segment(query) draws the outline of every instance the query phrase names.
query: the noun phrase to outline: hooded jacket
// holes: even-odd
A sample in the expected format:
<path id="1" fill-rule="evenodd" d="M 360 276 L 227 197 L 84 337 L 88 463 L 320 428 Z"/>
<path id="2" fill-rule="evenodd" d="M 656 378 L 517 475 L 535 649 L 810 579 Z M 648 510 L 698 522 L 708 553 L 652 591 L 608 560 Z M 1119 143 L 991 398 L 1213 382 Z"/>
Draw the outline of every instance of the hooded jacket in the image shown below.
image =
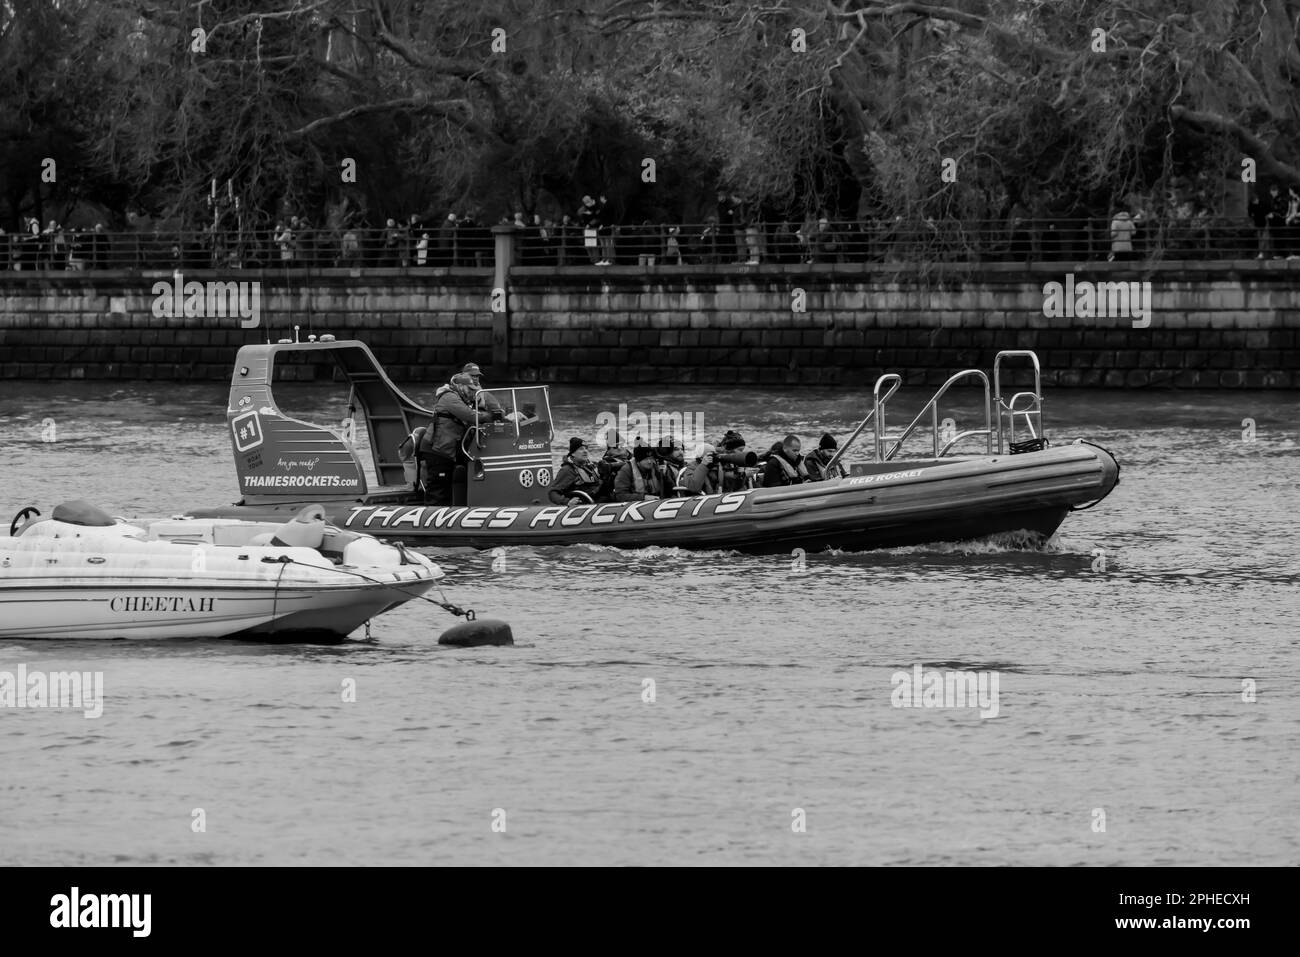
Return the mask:
<path id="1" fill-rule="evenodd" d="M 421 454 L 435 454 L 451 459 L 459 459 L 462 440 L 468 427 L 475 422 L 475 414 L 454 389 L 449 388 L 437 396 L 433 409 L 433 417 L 420 443 Z"/>

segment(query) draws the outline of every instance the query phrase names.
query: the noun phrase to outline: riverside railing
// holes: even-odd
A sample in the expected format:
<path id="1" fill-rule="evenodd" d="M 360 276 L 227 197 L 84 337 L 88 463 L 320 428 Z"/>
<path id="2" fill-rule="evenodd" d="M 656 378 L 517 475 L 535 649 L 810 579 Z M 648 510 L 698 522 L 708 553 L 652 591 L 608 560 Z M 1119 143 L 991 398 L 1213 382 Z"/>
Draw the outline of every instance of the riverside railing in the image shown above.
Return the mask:
<path id="1" fill-rule="evenodd" d="M 1142 218 L 1117 230 L 1105 219 L 1044 219 L 1016 221 L 882 220 L 759 223 L 734 225 L 717 223 L 616 225 L 591 229 L 575 225 L 546 223 L 514 229 L 514 264 L 521 267 L 638 266 L 642 267 L 824 264 L 1103 261 L 1110 259 L 1150 262 L 1180 260 L 1300 259 L 1300 220 L 1263 230 L 1238 220 L 1203 218 Z M 415 229 L 185 230 L 114 231 L 74 230 L 0 234 L 0 270 L 99 270 L 246 269 L 491 268 L 494 263 L 494 227 L 464 224 Z"/>

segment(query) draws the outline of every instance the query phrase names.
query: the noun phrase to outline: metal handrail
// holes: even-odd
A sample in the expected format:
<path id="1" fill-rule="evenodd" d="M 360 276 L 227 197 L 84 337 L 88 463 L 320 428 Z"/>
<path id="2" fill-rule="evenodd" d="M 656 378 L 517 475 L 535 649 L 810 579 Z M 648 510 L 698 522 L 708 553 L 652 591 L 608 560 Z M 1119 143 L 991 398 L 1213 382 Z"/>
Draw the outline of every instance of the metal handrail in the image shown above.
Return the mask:
<path id="1" fill-rule="evenodd" d="M 874 408 L 859 424 L 851 435 L 840 446 L 828 461 L 826 467 L 827 472 L 837 465 L 853 443 L 864 429 L 868 423 L 873 421 L 875 414 Z"/>
<path id="2" fill-rule="evenodd" d="M 904 431 L 900 435 L 893 446 L 881 461 L 888 461 L 896 455 L 906 440 L 916 429 L 927 411 L 931 412 L 933 449 L 935 459 L 941 457 L 939 449 L 937 403 L 953 384 L 969 376 L 977 376 L 984 384 L 985 429 L 962 434 L 978 434 L 982 431 L 986 438 L 987 454 L 992 454 L 992 434 L 989 380 L 985 373 L 977 369 L 966 369 L 952 375 L 928 402 Z M 954 439 L 945 447 L 945 451 L 958 440 Z"/>
<path id="3" fill-rule="evenodd" d="M 1112 234 L 1108 215 L 1069 219 L 983 220 L 871 218 L 818 223 L 793 221 L 603 224 L 599 231 L 606 248 L 587 247 L 581 224 L 550 221 L 517 230 L 517 266 L 585 265 L 613 253 L 615 263 L 654 266 L 806 263 L 1051 262 L 1070 264 L 1114 259 L 1147 262 L 1187 260 L 1249 260 L 1298 254 L 1290 228 L 1256 229 L 1247 218 L 1188 218 L 1165 214 L 1135 219 L 1136 234 Z M 248 223 L 188 229 L 170 220 L 155 220 L 127 230 L 48 228 L 35 234 L 14 222 L 0 222 L 0 270 L 200 269 L 476 268 L 490 265 L 494 255 L 490 222 L 403 223 L 397 226 L 305 224 L 284 231 Z"/>
<path id="4" fill-rule="evenodd" d="M 900 375 L 893 373 L 886 373 L 878 378 L 873 390 L 873 433 L 874 437 L 873 454 L 877 462 L 884 461 L 881 457 L 882 444 L 887 438 L 884 426 L 885 406 L 890 397 L 901 387 L 902 380 Z M 880 395 L 881 385 L 890 382 L 890 388 L 883 398 Z"/>
<path id="5" fill-rule="evenodd" d="M 987 455 L 993 455 L 993 436 L 996 430 L 998 455 L 1004 452 L 1004 431 L 1009 444 L 1015 442 L 1015 416 L 1024 416 L 1031 435 L 1037 439 L 1042 433 L 1042 403 L 1041 370 L 1036 353 L 1030 350 L 1005 350 L 995 356 L 991 397 L 989 376 L 980 369 L 964 369 L 949 377 L 902 432 L 896 436 L 886 435 L 885 420 L 887 402 L 902 385 L 902 377 L 896 373 L 885 373 L 877 379 L 873 388 L 873 407 L 827 463 L 828 471 L 838 464 L 869 424 L 873 427 L 874 462 L 881 464 L 892 460 L 929 413 L 932 433 L 932 448 L 935 459 L 942 458 L 962 440 L 975 436 L 984 436 Z M 974 376 L 983 383 L 985 420 L 984 428 L 961 431 L 940 446 L 938 404 L 950 388 L 961 380 Z M 1032 363 L 1034 374 L 1034 392 L 1016 392 L 1007 402 L 1002 398 L 1000 373 L 1003 359 L 1028 358 Z M 1031 407 L 1022 409 L 1017 407 L 1023 397 L 1032 401 Z M 997 426 L 995 431 L 992 410 L 996 406 L 998 410 Z M 886 452 L 885 443 L 893 442 Z"/>
<path id="6" fill-rule="evenodd" d="M 873 392 L 873 408 L 852 433 L 840 446 L 828 461 L 825 468 L 828 473 L 837 465 L 867 426 L 876 421 L 878 415 L 882 417 L 884 404 L 901 386 L 901 375 L 887 372 L 876 381 Z M 879 461 L 880 436 L 878 429 L 873 429 L 873 456 Z M 892 379 L 892 385 L 882 400 L 880 393 L 881 385 Z"/>
<path id="7" fill-rule="evenodd" d="M 998 453 L 1003 454 L 1004 417 L 1007 424 L 1007 445 L 1015 442 L 1015 415 L 1024 415 L 1032 437 L 1037 438 L 1043 432 L 1042 421 L 1042 404 L 1041 369 L 1036 353 L 1030 350 L 1007 350 L 997 353 L 994 364 L 994 400 L 998 410 Z M 1033 393 L 1016 392 L 1008 403 L 1003 400 L 1000 384 L 1001 362 L 1009 358 L 1028 358 L 1032 363 L 1034 375 L 1034 389 Z M 1021 410 L 1014 407 L 1021 396 L 1028 396 L 1033 399 L 1033 407 Z M 1034 431 L 1029 416 L 1036 416 L 1038 420 L 1038 432 Z"/>

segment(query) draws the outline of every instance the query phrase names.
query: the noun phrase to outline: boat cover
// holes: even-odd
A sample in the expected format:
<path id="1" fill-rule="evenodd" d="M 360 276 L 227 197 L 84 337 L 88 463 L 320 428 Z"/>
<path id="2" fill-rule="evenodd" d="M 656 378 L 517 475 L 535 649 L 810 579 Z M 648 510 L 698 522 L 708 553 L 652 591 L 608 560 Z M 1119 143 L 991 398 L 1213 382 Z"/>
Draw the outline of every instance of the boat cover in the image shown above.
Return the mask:
<path id="1" fill-rule="evenodd" d="M 76 500 L 69 502 L 61 503 L 55 506 L 52 515 L 53 520 L 82 526 L 97 527 L 110 527 L 115 524 L 114 519 L 97 507 L 83 501 Z"/>

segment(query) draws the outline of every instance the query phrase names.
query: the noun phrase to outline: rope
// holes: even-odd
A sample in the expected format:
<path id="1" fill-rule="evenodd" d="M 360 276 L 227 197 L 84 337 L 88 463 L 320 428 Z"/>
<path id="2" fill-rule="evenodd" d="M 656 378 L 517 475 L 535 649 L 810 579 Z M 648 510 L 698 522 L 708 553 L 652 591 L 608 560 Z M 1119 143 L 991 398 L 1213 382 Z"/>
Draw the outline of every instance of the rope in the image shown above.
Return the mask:
<path id="1" fill-rule="evenodd" d="M 345 574 L 360 578 L 368 582 L 386 587 L 404 594 L 409 599 L 419 599 L 442 608 L 457 617 L 465 617 L 467 621 L 475 621 L 477 617 L 476 612 L 472 609 L 463 609 L 452 603 L 448 602 L 440 586 L 435 583 L 435 587 L 444 600 L 440 602 L 423 595 L 412 595 L 405 591 L 403 587 L 411 587 L 410 584 L 403 586 L 399 584 L 389 583 L 378 580 L 357 572 L 351 572 L 331 565 L 330 570 L 341 574 Z M 283 556 L 278 559 L 272 559 L 285 564 L 295 564 L 319 570 L 324 570 L 317 566 L 300 563 L 287 556 Z"/>
<path id="2" fill-rule="evenodd" d="M 282 562 L 275 584 L 273 591 L 273 604 L 270 636 L 274 637 L 276 624 L 278 619 L 276 614 L 278 605 L 278 591 L 280 584 L 286 565 Z"/>

